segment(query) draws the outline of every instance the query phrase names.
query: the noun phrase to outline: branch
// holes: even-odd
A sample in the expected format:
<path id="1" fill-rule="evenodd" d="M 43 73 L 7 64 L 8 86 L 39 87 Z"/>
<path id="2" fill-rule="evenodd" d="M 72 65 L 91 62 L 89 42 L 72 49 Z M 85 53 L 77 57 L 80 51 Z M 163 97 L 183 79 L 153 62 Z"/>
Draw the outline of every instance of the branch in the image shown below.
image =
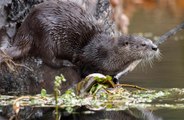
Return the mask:
<path id="1" fill-rule="evenodd" d="M 184 22 L 180 24 L 175 27 L 164 34 L 155 42 L 156 45 L 160 45 L 161 44 L 169 38 L 174 35 L 178 32 L 184 29 Z"/>

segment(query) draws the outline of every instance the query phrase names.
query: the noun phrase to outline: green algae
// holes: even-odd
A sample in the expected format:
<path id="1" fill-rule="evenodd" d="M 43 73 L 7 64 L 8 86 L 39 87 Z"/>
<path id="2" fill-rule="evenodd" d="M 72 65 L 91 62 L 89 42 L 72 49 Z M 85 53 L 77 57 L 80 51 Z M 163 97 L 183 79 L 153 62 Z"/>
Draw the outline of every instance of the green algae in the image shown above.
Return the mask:
<path id="1" fill-rule="evenodd" d="M 5 106 L 15 104 L 15 101 L 18 102 L 21 107 L 27 106 L 40 107 L 54 107 L 54 109 L 56 104 L 55 100 L 57 99 L 57 106 L 58 108 L 65 109 L 70 112 L 72 112 L 74 108 L 76 108 L 84 106 L 92 110 L 124 110 L 132 108 L 140 108 L 151 109 L 151 110 L 167 108 L 172 109 L 184 109 L 184 88 L 156 89 L 149 89 L 145 91 L 136 89 L 132 89 L 120 87 L 111 87 L 113 86 L 111 82 L 106 82 L 110 80 L 109 77 L 106 80 L 104 76 L 100 81 L 100 78 L 94 77 L 94 79 L 90 78 L 90 80 L 94 80 L 96 82 L 89 82 L 93 84 L 91 85 L 84 82 L 88 82 L 87 80 L 83 81 L 86 85 L 88 84 L 90 86 L 84 86 L 86 87 L 85 90 L 81 90 L 80 91 L 80 94 L 76 94 L 79 93 L 76 89 L 79 89 L 78 85 L 66 91 L 65 92 L 65 93 L 61 95 L 57 94 L 57 98 L 53 95 L 51 94 L 47 94 L 46 90 L 43 89 L 40 94 L 33 96 L 20 96 L 23 98 L 19 99 L 21 97 L 19 96 L 12 96 L 0 95 L 0 106 Z M 57 82 L 62 80 L 61 78 L 57 77 L 56 76 L 57 80 L 56 84 L 58 88 L 60 86 L 61 82 Z M 85 88 L 79 88 L 83 89 Z"/>

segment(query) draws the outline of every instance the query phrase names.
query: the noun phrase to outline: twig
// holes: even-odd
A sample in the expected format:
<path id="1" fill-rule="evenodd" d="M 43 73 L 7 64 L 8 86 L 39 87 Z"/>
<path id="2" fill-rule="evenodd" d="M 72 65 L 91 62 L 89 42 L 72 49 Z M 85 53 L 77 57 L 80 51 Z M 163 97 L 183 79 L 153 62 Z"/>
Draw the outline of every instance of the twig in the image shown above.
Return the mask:
<path id="1" fill-rule="evenodd" d="M 30 71 L 34 71 L 32 69 L 22 64 L 18 64 L 14 62 L 14 61 L 10 59 L 9 62 L 13 64 L 15 66 L 24 67 Z"/>
<path id="2" fill-rule="evenodd" d="M 1 62 L 5 62 L 8 67 L 11 71 L 15 71 L 15 69 L 13 69 L 17 66 L 21 67 L 25 67 L 27 69 L 31 71 L 34 71 L 32 69 L 24 65 L 15 63 L 10 56 L 9 56 L 2 50 L 0 51 L 4 54 L 0 55 L 3 57 L 1 58 L 5 60 L 1 61 Z"/>
<path id="3" fill-rule="evenodd" d="M 102 87 L 107 93 L 112 94 L 114 94 L 108 90 L 106 89 L 108 88 Z"/>
<path id="4" fill-rule="evenodd" d="M 146 91 L 148 89 L 140 87 L 135 85 L 125 84 L 118 84 L 115 86 L 119 87 L 117 86 L 125 87 L 136 88 L 137 89 Z"/>
<path id="5" fill-rule="evenodd" d="M 175 27 L 164 34 L 156 41 L 155 42 L 156 45 L 159 45 L 165 41 L 169 38 L 174 35 L 178 32 L 184 29 L 184 22 L 180 24 Z"/>

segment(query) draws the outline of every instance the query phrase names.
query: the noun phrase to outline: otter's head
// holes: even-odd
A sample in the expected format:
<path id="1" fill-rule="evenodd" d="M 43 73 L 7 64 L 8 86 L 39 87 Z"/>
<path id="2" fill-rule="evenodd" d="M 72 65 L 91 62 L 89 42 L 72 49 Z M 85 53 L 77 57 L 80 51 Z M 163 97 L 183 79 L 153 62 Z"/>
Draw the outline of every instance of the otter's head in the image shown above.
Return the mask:
<path id="1" fill-rule="evenodd" d="M 137 61 L 143 61 L 141 60 L 150 61 L 151 59 L 159 55 L 159 51 L 156 45 L 152 43 L 152 41 L 143 37 L 137 36 L 119 36 L 121 37 L 111 39 L 111 37 L 105 36 L 100 34 L 99 36 L 95 37 L 93 41 L 84 48 L 83 59 L 82 58 L 84 66 L 85 64 L 90 65 L 90 67 L 95 69 L 95 72 L 99 72 L 105 74 L 114 75 L 124 70 L 133 63 Z M 87 63 L 84 62 L 88 61 L 87 62 Z"/>
<path id="2" fill-rule="evenodd" d="M 122 76 L 133 70 L 137 65 L 138 64 L 142 61 L 150 62 L 155 57 L 159 57 L 159 50 L 157 46 L 150 40 L 140 36 L 120 36 L 118 39 L 118 54 L 123 58 L 125 58 L 120 62 L 123 63 L 124 67 L 123 66 L 120 72 L 114 76 L 114 81 L 115 83 L 119 81 L 116 81 Z"/>
<path id="3" fill-rule="evenodd" d="M 134 60 L 132 61 L 126 61 L 128 62 L 132 62 L 136 60 L 144 60 L 148 61 L 154 58 L 154 57 L 158 57 L 159 55 L 159 50 L 157 46 L 150 40 L 140 36 L 135 36 L 132 35 L 128 36 L 122 36 L 118 38 L 118 46 L 120 50 L 118 51 L 124 54 L 122 55 L 124 56 L 130 60 Z"/>

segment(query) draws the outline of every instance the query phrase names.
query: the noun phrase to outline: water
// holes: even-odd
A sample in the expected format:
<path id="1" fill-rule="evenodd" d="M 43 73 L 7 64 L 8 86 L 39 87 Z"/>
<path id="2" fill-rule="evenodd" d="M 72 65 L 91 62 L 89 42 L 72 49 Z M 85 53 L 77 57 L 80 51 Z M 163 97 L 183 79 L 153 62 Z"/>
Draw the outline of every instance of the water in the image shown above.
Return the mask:
<path id="1" fill-rule="evenodd" d="M 154 63 L 151 68 L 149 65 L 145 66 L 143 66 L 139 65 L 133 72 L 129 73 L 126 77 L 122 78 L 122 82 L 131 84 L 135 84 L 143 87 L 150 88 L 184 88 L 184 31 L 181 31 L 181 32 L 171 38 L 161 45 L 159 47 L 162 54 L 162 59 L 158 61 L 159 60 L 155 60 Z M 136 9 L 132 14 L 131 12 L 130 22 L 129 33 L 132 34 L 138 34 L 146 36 L 152 39 L 163 34 L 175 26 L 179 24 L 184 21 L 184 16 L 183 11 L 179 10 L 172 11 L 169 7 L 155 7 L 157 8 L 151 10 L 147 10 L 140 6 L 136 8 Z M 168 109 L 161 109 L 152 111 L 155 115 L 160 117 L 165 120 L 183 120 L 184 118 L 184 109 L 170 109 L 166 108 Z"/>
<path id="2" fill-rule="evenodd" d="M 135 83 L 142 86 L 150 88 L 171 88 L 176 87 L 183 88 L 184 86 L 184 54 L 184 31 L 183 31 L 168 40 L 159 47 L 162 54 L 162 59 L 160 60 L 155 60 L 151 68 L 149 65 L 141 67 L 142 66 L 140 66 L 126 77 L 123 81 L 129 82 L 131 83 Z M 172 16 L 167 12 L 169 11 L 162 11 L 162 16 L 158 17 L 156 16 L 158 16 L 155 11 L 144 11 L 144 10 L 140 8 L 135 12 L 131 19 L 129 33 L 132 34 L 137 33 L 152 36 L 149 38 L 153 39 L 155 36 L 159 36 L 163 34 L 173 27 L 179 24 L 183 21 L 184 21 L 184 15 L 180 18 Z"/>

